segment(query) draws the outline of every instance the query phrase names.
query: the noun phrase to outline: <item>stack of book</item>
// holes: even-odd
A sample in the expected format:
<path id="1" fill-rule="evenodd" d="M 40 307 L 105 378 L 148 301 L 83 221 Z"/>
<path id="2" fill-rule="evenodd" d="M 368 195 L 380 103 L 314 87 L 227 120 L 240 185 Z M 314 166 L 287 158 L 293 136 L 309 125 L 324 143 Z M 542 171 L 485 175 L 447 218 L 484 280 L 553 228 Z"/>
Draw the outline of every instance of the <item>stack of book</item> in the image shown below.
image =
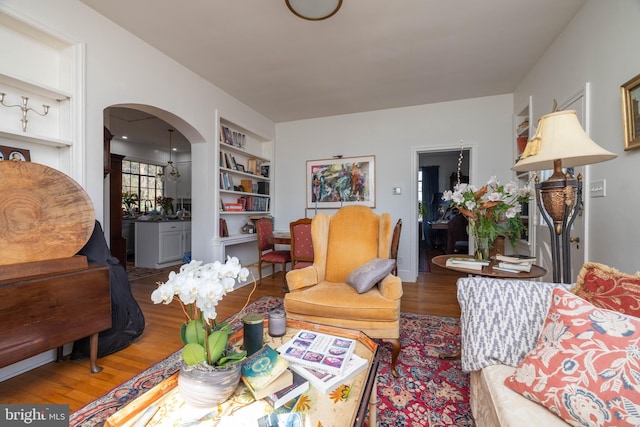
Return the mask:
<path id="1" fill-rule="evenodd" d="M 482 270 L 483 267 L 489 265 L 489 261 L 480 261 L 470 257 L 451 257 L 447 259 L 446 264 L 447 267 L 453 267 L 469 269 L 476 270 Z"/>
<path id="2" fill-rule="evenodd" d="M 302 329 L 289 341 L 278 348 L 282 356 L 289 361 L 289 368 L 306 379 L 318 390 L 325 394 L 329 393 L 353 378 L 368 367 L 368 361 L 354 353 L 356 343 L 354 340 Z"/>
<path id="3" fill-rule="evenodd" d="M 309 381 L 289 369 L 289 363 L 278 352 L 268 345 L 264 345 L 261 349 L 244 362 L 241 369 L 241 378 L 256 400 L 264 399 L 268 402 L 276 409 L 280 407 L 303 394 L 309 388 Z"/>
<path id="4" fill-rule="evenodd" d="M 496 259 L 498 262 L 498 266 L 493 268 L 503 271 L 516 273 L 519 272 L 530 272 L 536 258 L 531 256 L 516 254 L 511 255 L 497 255 Z"/>

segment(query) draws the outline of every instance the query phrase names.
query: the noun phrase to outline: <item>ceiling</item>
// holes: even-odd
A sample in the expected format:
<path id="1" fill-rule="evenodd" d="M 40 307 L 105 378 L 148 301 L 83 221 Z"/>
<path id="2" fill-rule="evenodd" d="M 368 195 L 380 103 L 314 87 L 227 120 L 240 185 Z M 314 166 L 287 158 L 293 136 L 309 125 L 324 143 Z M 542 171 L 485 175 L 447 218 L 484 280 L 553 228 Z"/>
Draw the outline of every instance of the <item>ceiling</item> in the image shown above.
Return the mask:
<path id="1" fill-rule="evenodd" d="M 282 0 L 194 0 L 179 2 L 172 0 L 80 0 L 100 13 L 276 123 L 304 119 L 502 94 L 512 92 L 585 2 L 581 0 L 346 0 L 336 15 L 324 21 L 306 21 L 293 15 Z"/>

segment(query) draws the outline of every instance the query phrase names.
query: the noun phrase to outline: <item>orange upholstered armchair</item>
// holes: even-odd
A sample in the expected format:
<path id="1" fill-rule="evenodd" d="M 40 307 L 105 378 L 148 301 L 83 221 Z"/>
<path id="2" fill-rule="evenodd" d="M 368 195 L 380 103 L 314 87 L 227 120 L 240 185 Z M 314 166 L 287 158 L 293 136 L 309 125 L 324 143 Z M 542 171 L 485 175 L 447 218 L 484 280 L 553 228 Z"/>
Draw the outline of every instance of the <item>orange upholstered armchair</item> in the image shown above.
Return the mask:
<path id="1" fill-rule="evenodd" d="M 392 343 L 392 371 L 395 375 L 395 364 L 400 351 L 400 302 L 402 294 L 402 284 L 401 279 L 389 273 L 395 264 L 389 258 L 393 229 L 390 214 L 377 215 L 370 208 L 361 206 L 348 206 L 340 209 L 333 216 L 319 212 L 312 220 L 311 229 L 314 252 L 313 265 L 301 269 L 288 271 L 286 278 L 290 293 L 285 295 L 284 306 L 289 318 L 362 331 L 372 338 L 386 339 Z M 368 275 L 370 284 L 363 286 L 359 279 Z M 377 275 L 369 275 L 374 265 Z M 378 266 L 384 266 L 383 271 L 379 271 Z"/>

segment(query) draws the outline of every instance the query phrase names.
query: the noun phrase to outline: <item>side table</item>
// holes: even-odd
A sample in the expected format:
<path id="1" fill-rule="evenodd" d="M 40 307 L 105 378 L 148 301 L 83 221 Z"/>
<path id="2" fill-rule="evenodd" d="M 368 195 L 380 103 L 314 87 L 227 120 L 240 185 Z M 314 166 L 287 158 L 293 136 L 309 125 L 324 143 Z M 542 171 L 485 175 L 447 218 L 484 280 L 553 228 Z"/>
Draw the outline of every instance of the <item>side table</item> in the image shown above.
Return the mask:
<path id="1" fill-rule="evenodd" d="M 533 265 L 530 272 L 519 272 L 515 273 L 498 270 L 493 269 L 493 266 L 498 264 L 494 261 L 490 262 L 489 266 L 484 267 L 480 270 L 468 269 L 461 266 L 457 267 L 447 266 L 446 263 L 449 258 L 454 257 L 460 258 L 461 254 L 453 254 L 449 255 L 445 255 L 437 256 L 432 259 L 433 264 L 437 265 L 438 267 L 450 270 L 469 274 L 477 276 L 510 279 L 528 279 L 537 278 L 545 275 L 547 270 L 537 265 Z M 466 257 L 471 258 L 471 255 Z"/>

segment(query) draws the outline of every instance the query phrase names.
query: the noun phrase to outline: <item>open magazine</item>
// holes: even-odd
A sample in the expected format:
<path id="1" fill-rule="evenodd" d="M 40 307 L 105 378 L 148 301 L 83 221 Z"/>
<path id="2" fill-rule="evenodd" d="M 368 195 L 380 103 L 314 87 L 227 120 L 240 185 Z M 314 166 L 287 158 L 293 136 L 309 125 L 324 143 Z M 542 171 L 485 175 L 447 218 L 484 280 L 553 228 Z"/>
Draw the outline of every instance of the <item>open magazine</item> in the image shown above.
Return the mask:
<path id="1" fill-rule="evenodd" d="M 355 340 L 307 330 L 300 330 L 292 339 L 278 348 L 281 356 L 286 359 L 292 364 L 304 366 L 318 371 L 325 372 L 337 375 L 342 375 L 355 349 L 356 344 Z"/>
<path id="2" fill-rule="evenodd" d="M 353 354 L 351 359 L 348 363 L 343 375 L 337 375 L 319 371 L 299 365 L 293 364 L 290 365 L 290 369 L 298 373 L 308 380 L 314 387 L 326 395 L 341 385 L 346 383 L 356 376 L 358 374 L 366 369 L 368 365 L 368 360 Z"/>

